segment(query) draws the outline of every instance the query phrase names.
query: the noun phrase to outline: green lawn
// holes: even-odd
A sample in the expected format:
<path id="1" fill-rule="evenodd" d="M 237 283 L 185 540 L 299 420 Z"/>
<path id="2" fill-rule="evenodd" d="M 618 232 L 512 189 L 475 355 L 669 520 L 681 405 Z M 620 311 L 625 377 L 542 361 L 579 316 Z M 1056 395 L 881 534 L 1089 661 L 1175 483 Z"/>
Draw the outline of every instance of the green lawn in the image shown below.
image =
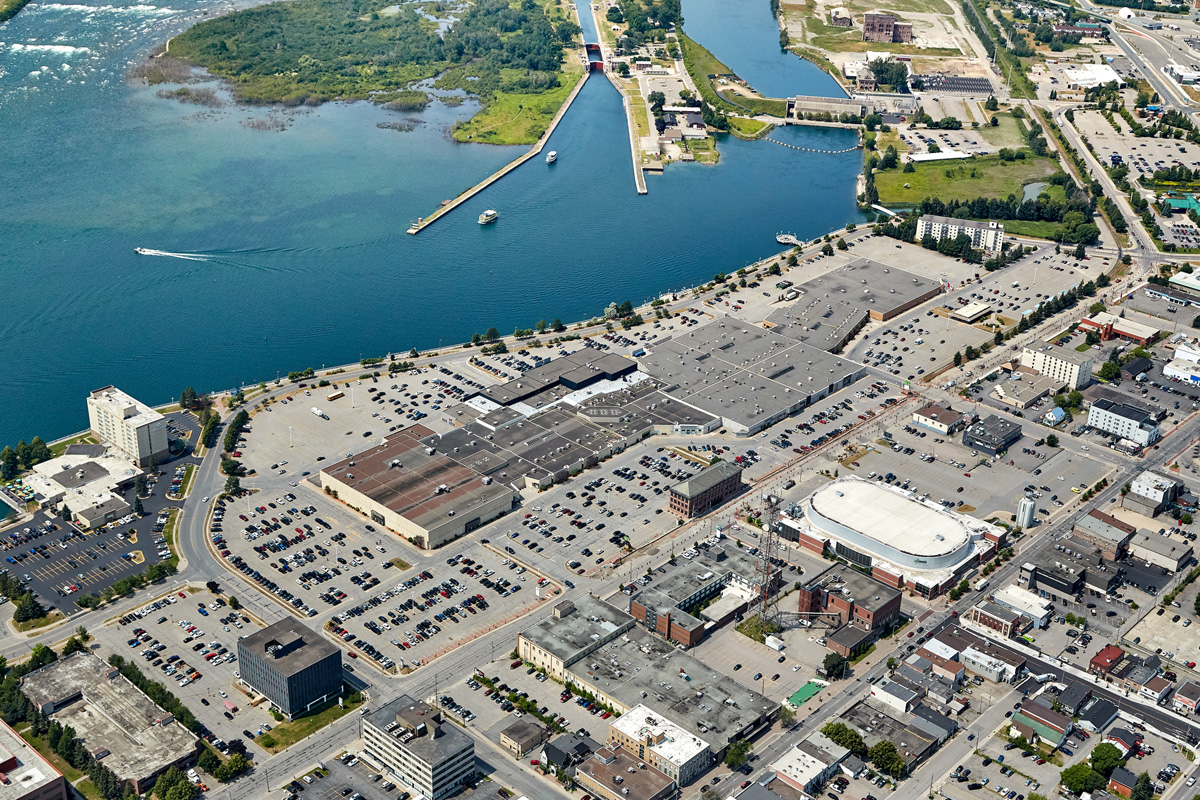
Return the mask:
<path id="1" fill-rule="evenodd" d="M 1058 223 L 1042 221 L 1004 220 L 1005 233 L 1014 235 L 1051 240 L 1055 239 L 1061 228 Z"/>
<path id="2" fill-rule="evenodd" d="M 680 31 L 679 38 L 683 53 L 685 66 L 702 96 L 709 104 L 722 109 L 737 109 L 718 95 L 708 76 L 719 74 L 734 74 L 730 68 L 718 60 L 711 52 Z"/>
<path id="3" fill-rule="evenodd" d="M 56 457 L 62 455 L 68 445 L 79 443 L 94 443 L 95 441 L 89 431 L 75 436 L 49 445 L 49 449 Z"/>
<path id="4" fill-rule="evenodd" d="M 335 701 L 315 713 L 287 722 L 281 722 L 269 732 L 269 736 L 275 743 L 273 747 L 265 748 L 273 754 L 283 750 L 358 708 L 362 702 L 353 704 L 347 701 L 342 708 Z"/>
<path id="5" fill-rule="evenodd" d="M 998 120 L 998 125 L 994 127 L 982 123 L 978 131 L 988 143 L 997 148 L 1007 147 L 1012 148 L 1019 148 L 1025 146 L 1025 139 L 1023 133 L 1023 128 L 1019 122 L 1008 113 L 998 113 L 994 115 Z"/>
<path id="6" fill-rule="evenodd" d="M 768 123 L 736 117 L 729 117 L 732 131 L 741 138 L 751 139 L 760 138 L 768 134 L 775 127 Z"/>
<path id="7" fill-rule="evenodd" d="M 20 631 L 24 632 L 47 626 L 63 619 L 62 613 L 53 608 L 47 615 L 29 620 L 24 622 L 15 622 L 14 625 Z"/>
<path id="8" fill-rule="evenodd" d="M 898 169 L 875 173 L 875 182 L 882 205 L 897 205 L 914 204 L 927 197 L 937 197 L 946 201 L 955 199 L 966 200 L 978 197 L 1003 198 L 1011 194 L 1021 196 L 1024 184 L 1041 180 L 1057 171 L 1057 163 L 1049 158 L 1028 157 L 1023 161 L 1003 162 L 996 156 L 983 156 L 957 161 L 935 162 L 915 165 L 915 172 L 906 173 Z"/>
<path id="9" fill-rule="evenodd" d="M 732 105 L 739 106 L 754 114 L 760 114 L 778 117 L 785 117 L 787 112 L 787 101 L 782 99 L 776 99 L 760 97 L 749 97 L 726 91 L 718 93 Z"/>
<path id="10" fill-rule="evenodd" d="M 47 742 L 43 739 L 33 736 L 28 725 L 17 729 L 23 739 L 35 749 L 58 770 L 63 774 L 67 781 L 74 782 L 84 775 L 68 764 L 59 756 L 51 750 Z"/>

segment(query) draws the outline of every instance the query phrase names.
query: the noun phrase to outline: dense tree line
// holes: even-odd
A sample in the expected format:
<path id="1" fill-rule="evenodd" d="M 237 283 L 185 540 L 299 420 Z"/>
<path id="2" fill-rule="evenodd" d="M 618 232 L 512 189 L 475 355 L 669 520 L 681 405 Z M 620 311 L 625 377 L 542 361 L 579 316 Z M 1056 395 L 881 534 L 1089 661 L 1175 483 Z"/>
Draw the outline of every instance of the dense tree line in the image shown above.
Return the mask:
<path id="1" fill-rule="evenodd" d="M 964 219 L 980 219 L 1042 221 L 1059 223 L 1063 225 L 1062 240 L 1071 243 L 1092 243 L 1099 238 L 1099 228 L 1091 222 L 1094 209 L 1092 202 L 1074 189 L 1074 183 L 1066 176 L 1070 186 L 1069 193 L 1071 197 L 1064 201 L 1052 200 L 1043 194 L 1033 200 L 1023 200 L 1012 194 L 1005 198 L 987 198 L 983 197 L 962 201 L 958 200 L 944 201 L 938 198 L 924 198 L 913 210 L 913 217 L 929 214 Z M 1058 175 L 1050 180 L 1062 181 Z"/>
<path id="2" fill-rule="evenodd" d="M 683 19 L 680 0 L 620 0 L 619 5 L 622 16 L 627 25 L 626 35 L 629 39 L 631 45 L 636 46 L 650 40 L 660 40 L 665 37 L 665 31 L 671 24 L 682 25 Z"/>
<path id="3" fill-rule="evenodd" d="M 226 430 L 223 442 L 224 452 L 232 452 L 237 450 L 237 442 L 250 418 L 248 413 L 244 410 L 239 410 L 228 424 Z"/>
<path id="4" fill-rule="evenodd" d="M 21 439 L 15 447 L 5 446 L 0 453 L 0 479 L 8 481 L 17 476 L 20 472 L 54 457 L 52 452 L 40 436 L 36 436 L 28 443 Z"/>
<path id="5" fill-rule="evenodd" d="M 907 63 L 891 59 L 878 58 L 870 62 L 869 68 L 877 83 L 893 87 L 897 92 L 906 92 L 908 80 L 908 67 Z"/>

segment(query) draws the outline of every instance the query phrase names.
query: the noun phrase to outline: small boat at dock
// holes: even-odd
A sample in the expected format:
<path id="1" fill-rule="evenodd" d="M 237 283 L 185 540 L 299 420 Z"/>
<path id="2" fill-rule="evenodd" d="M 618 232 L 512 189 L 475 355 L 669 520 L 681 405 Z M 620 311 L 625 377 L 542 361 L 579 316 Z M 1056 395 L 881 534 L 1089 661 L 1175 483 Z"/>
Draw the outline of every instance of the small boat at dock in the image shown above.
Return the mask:
<path id="1" fill-rule="evenodd" d="M 495 222 L 498 218 L 498 212 L 492 209 L 489 209 L 478 216 L 478 223 L 481 225 L 486 225 Z"/>
<path id="2" fill-rule="evenodd" d="M 798 246 L 803 246 L 803 242 L 794 235 L 786 233 L 779 233 L 776 237 L 777 243 L 784 245 Z"/>

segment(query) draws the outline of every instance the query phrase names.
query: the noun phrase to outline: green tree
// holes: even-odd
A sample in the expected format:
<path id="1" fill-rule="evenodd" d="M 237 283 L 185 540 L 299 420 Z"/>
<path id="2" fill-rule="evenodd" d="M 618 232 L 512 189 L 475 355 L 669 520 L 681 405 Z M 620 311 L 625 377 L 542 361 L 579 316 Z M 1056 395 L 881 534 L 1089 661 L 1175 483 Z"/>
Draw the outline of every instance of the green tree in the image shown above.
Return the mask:
<path id="1" fill-rule="evenodd" d="M 869 756 L 875 767 L 885 774 L 898 778 L 903 777 L 906 771 L 907 766 L 905 761 L 891 741 L 883 740 L 870 749 Z"/>
<path id="2" fill-rule="evenodd" d="M 1126 764 L 1126 760 L 1115 746 L 1106 742 L 1102 742 L 1093 749 L 1090 758 L 1091 767 L 1098 773 L 1107 778 L 1115 768 L 1122 767 Z"/>
<path id="3" fill-rule="evenodd" d="M 781 706 L 779 714 L 779 719 L 782 726 L 789 727 L 794 724 L 796 717 L 795 710 L 789 705 L 785 703 Z"/>
<path id="4" fill-rule="evenodd" d="M 229 605 L 232 610 L 239 610 L 241 607 L 240 601 L 235 597 L 231 596 L 229 599 Z"/>
<path id="5" fill-rule="evenodd" d="M 79 624 L 75 631 L 76 636 L 83 642 L 86 643 L 92 639 L 91 635 L 85 626 Z"/>
<path id="6" fill-rule="evenodd" d="M 845 238 L 839 238 L 836 243 L 837 249 L 843 251 L 848 250 L 848 246 L 844 239 Z"/>
<path id="7" fill-rule="evenodd" d="M 821 250 L 824 255 L 829 256 L 833 255 L 834 249 L 832 245 L 829 242 L 825 242 Z"/>
<path id="8" fill-rule="evenodd" d="M 1068 395 L 1068 403 L 1071 408 L 1078 408 L 1082 407 L 1083 397 L 1082 393 L 1077 390 L 1072 390 Z"/>
<path id="9" fill-rule="evenodd" d="M 1101 365 L 1098 375 L 1105 380 L 1114 380 L 1120 375 L 1120 367 L 1116 362 L 1108 361 Z"/>
<path id="10" fill-rule="evenodd" d="M 497 341 L 501 338 L 498 329 L 493 326 L 486 331 L 483 336 L 484 341 L 489 342 L 493 342 Z"/>
<path id="11" fill-rule="evenodd" d="M 1193 518 L 1191 514 L 1184 512 L 1180 518 L 1180 522 L 1185 525 L 1189 525 L 1193 522 Z"/>
<path id="12" fill-rule="evenodd" d="M 5 446 L 0 453 L 0 479 L 7 481 L 15 477 L 18 473 L 20 468 L 19 461 L 17 454 L 10 446 Z M 1196 319 L 1200 320 L 1200 316 Z"/>
<path id="13" fill-rule="evenodd" d="M 144 474 L 139 474 L 135 477 L 134 484 L 134 491 L 136 496 L 144 496 L 146 493 L 146 479 Z"/>
<path id="14" fill-rule="evenodd" d="M 144 510 L 141 498 L 136 496 L 132 507 L 133 513 L 139 517 L 144 516 Z"/>
<path id="15" fill-rule="evenodd" d="M 196 406 L 197 400 L 197 395 L 193 387 L 189 385 L 182 392 L 180 396 L 180 406 L 185 409 L 192 409 Z"/>
<path id="16" fill-rule="evenodd" d="M 1047 446 L 1052 447 L 1057 447 L 1059 443 L 1058 437 L 1054 434 L 1050 434 L 1045 437 L 1045 442 Z"/>
<path id="17" fill-rule="evenodd" d="M 747 757 L 751 749 L 751 745 L 749 741 L 743 739 L 735 742 L 728 746 L 724 762 L 729 767 L 735 770 L 747 763 Z"/>
<path id="18" fill-rule="evenodd" d="M 1143 772 L 1138 775 L 1137 780 L 1131 794 L 1130 800 L 1152 800 L 1153 796 L 1153 790 L 1150 777 L 1147 772 Z"/>
<path id="19" fill-rule="evenodd" d="M 69 637 L 63 648 L 61 655 L 65 657 L 74 653 L 86 650 L 88 648 L 79 639 L 74 636 Z"/>
<path id="20" fill-rule="evenodd" d="M 846 658 L 836 653 L 831 652 L 826 655 L 823 662 L 823 666 L 827 675 L 831 680 L 841 677 L 845 677 L 845 672 L 849 663 Z"/>
<path id="21" fill-rule="evenodd" d="M 225 493 L 234 495 L 239 494 L 241 490 L 240 483 L 240 478 L 236 475 L 229 475 L 226 480 L 224 489 Z"/>
<path id="22" fill-rule="evenodd" d="M 868 753 L 868 748 L 858 732 L 848 726 L 844 722 L 829 722 L 820 729 L 822 733 L 835 743 L 850 750 L 852 754 L 864 758 Z"/>
<path id="23" fill-rule="evenodd" d="M 205 771 L 211 774 L 222 764 L 221 758 L 208 747 L 203 747 L 198 758 L 198 766 Z"/>
<path id="24" fill-rule="evenodd" d="M 1081 241 L 1077 246 L 1073 254 L 1076 259 L 1081 261 L 1086 255 L 1086 250 L 1084 245 Z"/>
<path id="25" fill-rule="evenodd" d="M 1080 763 L 1063 770 L 1060 776 L 1060 782 L 1064 787 L 1078 795 L 1084 792 L 1092 792 L 1105 786 L 1106 782 L 1103 776 L 1084 763 Z"/>
<path id="26" fill-rule="evenodd" d="M 37 600 L 32 592 L 26 592 L 17 600 L 14 611 L 14 620 L 17 622 L 24 622 L 39 618 L 45 615 L 45 609 Z"/>
<path id="27" fill-rule="evenodd" d="M 955 352 L 953 359 L 953 363 L 955 367 L 960 367 L 963 361 L 961 352 Z"/>
<path id="28" fill-rule="evenodd" d="M 607 10 L 606 19 L 611 22 L 619 24 L 624 22 L 624 16 L 619 6 L 614 5 Z"/>

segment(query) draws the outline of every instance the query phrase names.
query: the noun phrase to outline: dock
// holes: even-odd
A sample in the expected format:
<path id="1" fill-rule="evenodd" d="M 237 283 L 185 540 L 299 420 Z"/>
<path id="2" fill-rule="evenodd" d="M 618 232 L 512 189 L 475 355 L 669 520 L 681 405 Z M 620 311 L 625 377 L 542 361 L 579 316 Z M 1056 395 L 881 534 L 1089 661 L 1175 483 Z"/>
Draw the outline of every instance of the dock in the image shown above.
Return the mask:
<path id="1" fill-rule="evenodd" d="M 586 68 L 579 80 L 542 135 L 529 151 L 515 159 L 482 181 L 466 190 L 428 216 L 420 219 L 405 232 L 414 236 L 434 222 L 531 159 L 539 155 L 552 134 L 582 89 L 591 73 Z"/>

